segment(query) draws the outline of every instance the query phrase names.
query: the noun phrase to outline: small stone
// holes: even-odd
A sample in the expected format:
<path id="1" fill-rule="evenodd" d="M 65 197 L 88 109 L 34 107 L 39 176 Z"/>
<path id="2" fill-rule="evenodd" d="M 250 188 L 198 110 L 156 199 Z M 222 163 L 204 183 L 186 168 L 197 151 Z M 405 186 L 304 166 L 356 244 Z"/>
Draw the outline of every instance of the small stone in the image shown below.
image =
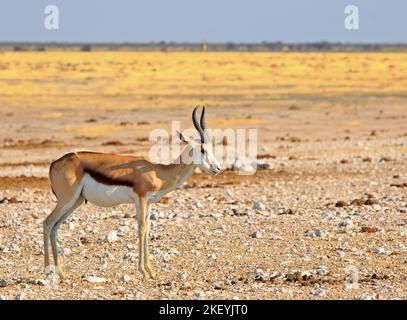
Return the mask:
<path id="1" fill-rule="evenodd" d="M 178 279 L 180 279 L 182 281 L 186 281 L 187 279 L 187 273 L 183 271 L 179 272 L 177 275 Z"/>
<path id="2" fill-rule="evenodd" d="M 372 227 L 364 226 L 361 228 L 361 232 L 366 233 L 373 233 L 378 231 L 380 230 L 376 227 Z"/>
<path id="3" fill-rule="evenodd" d="M 134 261 L 136 259 L 137 255 L 135 253 L 131 252 L 128 252 L 124 254 L 123 259 L 130 260 L 130 261 Z"/>
<path id="4" fill-rule="evenodd" d="M 45 286 L 46 285 L 46 281 L 45 281 L 41 279 L 37 279 L 36 281 L 35 279 L 35 283 L 40 286 Z"/>
<path id="5" fill-rule="evenodd" d="M 349 227 L 353 225 L 353 224 L 352 220 L 348 219 L 341 221 L 339 224 L 340 227 Z"/>
<path id="6" fill-rule="evenodd" d="M 216 290 L 222 290 L 223 288 L 223 287 L 222 283 L 218 282 L 216 282 L 213 284 L 213 288 Z"/>
<path id="7" fill-rule="evenodd" d="M 83 280 L 91 283 L 102 283 L 106 282 L 106 279 L 105 279 L 101 277 L 94 276 L 88 275 L 87 275 L 83 277 Z"/>
<path id="8" fill-rule="evenodd" d="M 315 296 L 324 296 L 326 295 L 326 291 L 322 289 L 315 289 L 317 290 L 313 290 L 311 293 Z"/>
<path id="9" fill-rule="evenodd" d="M 341 201 L 337 201 L 335 205 L 335 207 L 344 207 L 349 205 L 344 201 L 340 200 Z"/>
<path id="10" fill-rule="evenodd" d="M 36 212 L 32 212 L 31 215 L 34 219 L 39 219 L 40 217 L 38 213 Z"/>
<path id="11" fill-rule="evenodd" d="M 24 300 L 25 294 L 23 293 L 17 293 L 15 297 L 15 300 Z"/>
<path id="12" fill-rule="evenodd" d="M 217 258 L 216 254 L 210 254 L 209 257 L 210 260 L 215 261 Z"/>
<path id="13" fill-rule="evenodd" d="M 72 251 L 68 248 L 59 248 L 59 252 L 63 255 L 69 255 L 71 252 Z"/>
<path id="14" fill-rule="evenodd" d="M 328 269 L 327 271 L 326 267 L 322 266 L 318 268 L 317 267 L 316 272 L 317 274 L 322 276 L 326 276 L 328 273 Z"/>
<path id="15" fill-rule="evenodd" d="M 373 204 L 372 207 L 374 210 L 379 211 L 382 209 L 380 205 L 376 204 Z"/>
<path id="16" fill-rule="evenodd" d="M 117 232 L 115 231 L 110 231 L 107 236 L 106 239 L 107 242 L 112 243 L 117 241 L 118 239 Z"/>
<path id="17" fill-rule="evenodd" d="M 130 281 L 131 279 L 131 277 L 129 275 L 123 274 L 120 278 L 121 281 L 126 283 Z"/>
<path id="18" fill-rule="evenodd" d="M 305 232 L 305 236 L 308 237 L 314 237 L 314 232 L 311 230 L 306 230 Z"/>
<path id="19" fill-rule="evenodd" d="M 376 254 L 380 254 L 387 255 L 391 254 L 391 252 L 387 250 L 383 247 L 378 247 L 376 248 L 372 251 Z"/>
<path id="20" fill-rule="evenodd" d="M 312 231 L 314 230 L 308 230 L 305 232 L 305 236 L 313 238 L 317 237 L 321 237 L 322 235 L 322 233 L 320 229 L 315 229 L 317 230 Z"/>
<path id="21" fill-rule="evenodd" d="M 260 203 L 262 202 L 255 201 L 253 204 L 252 209 L 257 210 L 264 210 L 265 208 L 264 204 Z"/>
<path id="22" fill-rule="evenodd" d="M 7 298 L 3 296 L 0 295 L 0 301 L 4 301 L 8 299 Z"/>
<path id="23" fill-rule="evenodd" d="M 6 280 L 4 279 L 0 279 L 0 288 L 3 288 L 7 286 L 8 284 Z"/>
<path id="24" fill-rule="evenodd" d="M 267 279 L 265 279 L 266 277 L 264 271 L 261 269 L 256 269 L 255 272 L 255 280 L 258 281 L 264 281 Z"/>
<path id="25" fill-rule="evenodd" d="M 283 215 L 294 215 L 295 213 L 293 209 L 282 209 L 284 208 L 278 210 L 278 214 Z"/>
<path id="26" fill-rule="evenodd" d="M 322 235 L 322 233 L 320 229 L 316 229 L 314 232 L 315 236 L 317 237 L 321 237 Z"/>
<path id="27" fill-rule="evenodd" d="M 270 168 L 270 164 L 268 162 L 264 161 L 260 162 L 257 162 L 257 169 L 264 170 L 266 170 Z"/>
<path id="28" fill-rule="evenodd" d="M 286 281 L 291 282 L 296 282 L 300 280 L 301 278 L 301 272 L 295 271 L 297 272 L 289 273 L 287 274 L 285 278 Z"/>
<path id="29" fill-rule="evenodd" d="M 261 233 L 257 231 L 253 231 L 250 235 L 250 237 L 255 238 L 262 238 L 262 234 Z"/>

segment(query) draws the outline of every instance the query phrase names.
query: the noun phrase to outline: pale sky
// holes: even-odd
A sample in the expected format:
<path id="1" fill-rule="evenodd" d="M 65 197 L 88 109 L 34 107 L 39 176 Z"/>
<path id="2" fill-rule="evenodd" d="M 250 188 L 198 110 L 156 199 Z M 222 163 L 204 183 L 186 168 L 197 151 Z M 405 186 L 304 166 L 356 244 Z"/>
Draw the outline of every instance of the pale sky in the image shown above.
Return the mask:
<path id="1" fill-rule="evenodd" d="M 306 42 L 324 41 L 337 42 L 386 43 L 407 43 L 407 0 L 237 0 L 76 0 L 0 0 L 0 41 L 83 42 L 148 42 L 152 41 L 199 42 L 205 40 L 209 42 L 258 42 L 263 41 Z M 344 26 L 345 15 L 344 10 L 349 3 L 359 6 L 359 31 L 347 31 Z M 50 4 L 58 5 L 60 29 L 56 31 L 46 30 L 44 26 L 45 7 Z"/>

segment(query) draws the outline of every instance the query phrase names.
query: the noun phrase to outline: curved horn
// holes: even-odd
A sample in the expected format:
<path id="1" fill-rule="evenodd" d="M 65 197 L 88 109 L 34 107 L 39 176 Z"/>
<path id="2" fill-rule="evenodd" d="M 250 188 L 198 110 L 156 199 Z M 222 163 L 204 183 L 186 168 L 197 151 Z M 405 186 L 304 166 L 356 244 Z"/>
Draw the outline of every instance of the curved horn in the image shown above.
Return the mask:
<path id="1" fill-rule="evenodd" d="M 204 130 L 206 129 L 205 118 L 205 106 L 203 106 L 203 107 L 200 119 L 200 127 Z"/>
<path id="2" fill-rule="evenodd" d="M 195 107 L 192 114 L 192 118 L 194 126 L 199 133 L 200 135 L 201 141 L 203 144 L 205 140 L 204 135 L 205 135 L 203 130 L 200 126 L 200 124 L 199 124 L 196 116 L 196 112 L 198 108 L 198 107 L 199 106 Z M 202 116 L 201 119 L 202 121 Z"/>

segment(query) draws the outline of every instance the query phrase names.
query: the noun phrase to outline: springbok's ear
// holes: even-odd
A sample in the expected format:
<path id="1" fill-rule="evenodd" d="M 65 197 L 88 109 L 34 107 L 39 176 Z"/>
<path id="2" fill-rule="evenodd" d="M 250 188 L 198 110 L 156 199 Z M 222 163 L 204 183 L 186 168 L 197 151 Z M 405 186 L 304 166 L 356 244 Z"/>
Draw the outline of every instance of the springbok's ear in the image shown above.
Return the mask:
<path id="1" fill-rule="evenodd" d="M 189 142 L 187 138 L 180 132 L 177 130 L 176 131 L 176 132 L 178 136 L 181 141 L 188 144 Z"/>

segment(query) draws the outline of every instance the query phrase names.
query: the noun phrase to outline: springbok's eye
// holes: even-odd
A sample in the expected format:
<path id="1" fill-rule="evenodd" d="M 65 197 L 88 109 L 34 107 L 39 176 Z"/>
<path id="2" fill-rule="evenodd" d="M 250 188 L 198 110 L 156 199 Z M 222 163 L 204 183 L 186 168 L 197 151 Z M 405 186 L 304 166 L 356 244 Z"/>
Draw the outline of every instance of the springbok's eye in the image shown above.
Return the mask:
<path id="1" fill-rule="evenodd" d="M 201 148 L 201 153 L 204 154 L 205 152 L 204 148 Z"/>

